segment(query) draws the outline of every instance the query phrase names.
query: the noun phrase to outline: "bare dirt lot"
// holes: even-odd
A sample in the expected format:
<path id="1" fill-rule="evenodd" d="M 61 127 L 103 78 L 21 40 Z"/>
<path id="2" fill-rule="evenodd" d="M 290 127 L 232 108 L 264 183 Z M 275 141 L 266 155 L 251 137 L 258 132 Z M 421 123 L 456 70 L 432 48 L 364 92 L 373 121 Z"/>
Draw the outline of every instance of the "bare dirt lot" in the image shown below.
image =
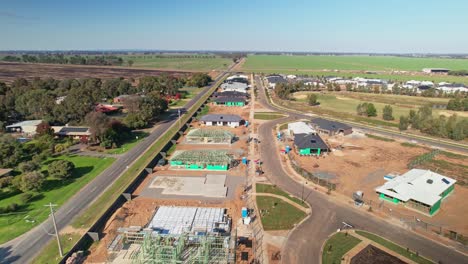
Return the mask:
<path id="1" fill-rule="evenodd" d="M 331 137 L 325 136 L 321 137 L 335 150 L 327 156 L 318 157 L 299 156 L 293 152 L 294 159 L 300 163 L 303 168 L 316 174 L 320 174 L 331 177 L 331 181 L 337 184 L 337 192 L 351 198 L 353 193 L 359 190 L 364 192 L 366 201 L 372 200 L 375 208 L 381 203 L 376 192 L 375 188 L 385 183 L 383 176 L 390 173 L 402 174 L 409 170 L 407 166 L 410 160 L 430 150 L 423 148 L 402 146 L 400 142 L 387 142 L 370 138 L 355 133 L 346 137 L 340 136 Z M 468 234 L 468 222 L 464 219 L 468 218 L 468 210 L 464 210 L 468 205 L 468 188 L 456 184 L 454 193 L 445 199 L 442 203 L 440 211 L 434 217 L 429 217 L 399 205 L 384 203 L 382 208 L 386 208 L 386 215 L 390 214 L 396 217 L 416 217 L 425 221 L 452 229 L 464 234 Z M 292 146 L 292 141 L 284 143 Z M 450 174 L 445 174 L 450 177 Z"/>
<path id="2" fill-rule="evenodd" d="M 90 77 L 105 79 L 123 77 L 128 79 L 132 78 L 136 79 L 143 76 L 149 76 L 160 75 L 164 73 L 180 76 L 187 75 L 190 73 L 176 71 L 165 71 L 145 69 L 137 69 L 121 67 L 89 66 L 72 65 L 44 64 L 12 63 L 0 62 L 0 81 L 10 83 L 18 78 L 24 78 L 30 80 L 39 77 L 43 79 L 51 77 L 51 78 L 60 79 L 74 78 L 74 79 Z"/>

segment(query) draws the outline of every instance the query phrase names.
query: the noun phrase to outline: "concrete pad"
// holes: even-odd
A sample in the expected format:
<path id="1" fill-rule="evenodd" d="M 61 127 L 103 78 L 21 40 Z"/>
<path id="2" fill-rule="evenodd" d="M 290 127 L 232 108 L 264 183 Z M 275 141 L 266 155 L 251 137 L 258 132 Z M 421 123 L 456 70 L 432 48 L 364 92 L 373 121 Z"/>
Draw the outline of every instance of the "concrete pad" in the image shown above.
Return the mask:
<path id="1" fill-rule="evenodd" d="M 217 175 L 207 174 L 205 178 L 205 184 L 208 184 L 223 185 L 224 187 L 226 179 L 226 175 Z"/>
<path id="2" fill-rule="evenodd" d="M 193 196 L 216 197 L 226 197 L 227 193 L 227 187 L 224 186 L 226 175 L 211 175 L 210 178 L 204 177 L 184 177 L 162 176 L 157 176 L 149 186 L 149 188 L 156 188 L 163 189 L 161 194 L 168 195 L 178 195 Z M 207 180 L 211 183 L 206 184 Z"/>

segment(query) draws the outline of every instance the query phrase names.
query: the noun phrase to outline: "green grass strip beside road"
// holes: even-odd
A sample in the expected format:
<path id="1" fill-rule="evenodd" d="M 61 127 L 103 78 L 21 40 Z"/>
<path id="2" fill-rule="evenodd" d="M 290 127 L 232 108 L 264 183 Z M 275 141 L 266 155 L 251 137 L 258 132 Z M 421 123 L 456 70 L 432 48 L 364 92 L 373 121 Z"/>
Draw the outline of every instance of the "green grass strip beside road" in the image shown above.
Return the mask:
<path id="1" fill-rule="evenodd" d="M 268 184 L 263 184 L 257 183 L 256 186 L 256 193 L 269 193 L 277 195 L 282 196 L 290 200 L 303 207 L 309 208 L 308 204 L 303 202 L 302 200 L 293 196 L 278 188 L 277 186 Z"/>
<path id="2" fill-rule="evenodd" d="M 409 259 L 417 263 L 424 264 L 431 264 L 435 263 L 425 258 L 420 256 L 416 253 L 412 252 L 408 249 L 408 250 L 375 234 L 369 233 L 364 231 L 356 230 L 356 233 L 373 241 Z"/>
<path id="3" fill-rule="evenodd" d="M 131 165 L 127 171 L 123 174 L 76 219 L 71 225 L 75 228 L 85 229 L 91 227 L 131 183 L 141 171 L 145 169 L 146 165 L 153 159 L 156 154 L 160 152 L 167 142 L 179 131 L 178 122 L 174 122 L 172 126 L 156 141 Z M 206 101 L 222 82 L 225 78 L 221 78 L 217 83 L 188 110 L 187 114 L 183 115 L 181 122 L 185 124 L 201 105 Z M 53 240 L 43 249 L 35 259 L 34 263 L 42 263 L 37 260 L 52 259 L 58 259 L 58 254 L 55 240 Z M 70 250 L 79 239 L 75 239 L 73 244 L 66 245 L 64 249 L 64 253 Z M 55 263 L 56 261 L 51 262 Z"/>
<path id="4" fill-rule="evenodd" d="M 322 257 L 322 264 L 330 264 L 341 263 L 343 255 L 353 248 L 361 242 L 361 240 L 349 234 L 341 232 L 338 232 L 330 237 L 326 242 L 323 248 Z"/>

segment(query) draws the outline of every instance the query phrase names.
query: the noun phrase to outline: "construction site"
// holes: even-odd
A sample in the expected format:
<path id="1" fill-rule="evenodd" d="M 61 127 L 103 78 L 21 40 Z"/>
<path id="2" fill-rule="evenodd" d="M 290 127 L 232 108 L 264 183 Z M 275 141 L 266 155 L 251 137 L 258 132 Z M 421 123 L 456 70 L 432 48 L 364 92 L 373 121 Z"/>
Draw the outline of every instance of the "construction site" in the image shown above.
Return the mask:
<path id="1" fill-rule="evenodd" d="M 289 160 L 293 164 L 298 166 L 318 177 L 320 181 L 336 185 L 336 192 L 350 198 L 358 191 L 362 193 L 364 202 L 372 204 L 386 212 L 383 216 L 397 216 L 401 218 L 412 218 L 415 214 L 420 219 L 463 233 L 468 233 L 468 227 L 463 219 L 468 216 L 468 211 L 465 215 L 460 208 L 467 206 L 468 189 L 462 186 L 456 187 L 454 192 L 445 199 L 437 214 L 423 214 L 413 206 L 406 206 L 385 200 L 376 192 L 376 188 L 383 185 L 397 175 L 403 175 L 409 171 L 409 163 L 432 150 L 422 147 L 407 147 L 408 143 L 370 137 L 360 131 L 355 131 L 350 135 L 335 135 L 331 136 L 322 134 L 320 135 L 331 151 L 318 156 L 305 156 L 292 150 L 286 155 L 285 150 L 289 146 L 291 150 L 294 143 L 293 138 L 286 136 L 278 141 L 278 151 L 282 152 L 284 161 Z M 280 131 L 287 136 L 287 130 Z M 447 160 L 446 156 L 439 159 Z M 451 173 L 445 176 L 451 177 Z"/>
<path id="2" fill-rule="evenodd" d="M 91 253 L 86 259 L 86 263 L 251 263 L 254 257 L 252 231 L 248 221 L 243 221 L 247 217 L 244 196 L 247 179 L 249 126 L 245 125 L 234 127 L 227 126 L 223 127 L 207 126 L 199 122 L 198 118 L 188 125 L 189 127 L 174 143 L 173 147 L 163 155 L 163 162 L 159 162 L 139 185 L 129 201 L 116 211 L 104 228 L 100 242 L 92 246 Z M 208 113 L 227 114 L 235 113 L 247 120 L 249 111 L 248 107 L 220 107 L 216 110 L 211 107 Z"/>

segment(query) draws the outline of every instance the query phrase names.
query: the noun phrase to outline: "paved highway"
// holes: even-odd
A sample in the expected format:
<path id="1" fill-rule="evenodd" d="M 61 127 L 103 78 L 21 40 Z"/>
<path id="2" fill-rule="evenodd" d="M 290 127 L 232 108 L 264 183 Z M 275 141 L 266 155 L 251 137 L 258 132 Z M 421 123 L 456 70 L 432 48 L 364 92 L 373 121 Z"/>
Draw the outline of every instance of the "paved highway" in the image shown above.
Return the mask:
<path id="1" fill-rule="evenodd" d="M 442 263 L 468 263 L 468 257 L 454 250 L 435 242 L 428 240 L 405 229 L 388 223 L 380 219 L 373 217 L 368 213 L 355 209 L 352 205 L 348 206 L 335 203 L 325 194 L 310 190 L 305 190 L 306 202 L 313 208 L 310 216 L 290 234 L 282 252 L 282 263 L 320 263 L 321 247 L 329 235 L 343 226 L 343 222 L 349 223 L 355 227 L 375 233 L 417 252 L 435 261 L 442 261 Z M 276 140 L 272 130 L 277 124 L 296 119 L 297 114 L 291 114 L 291 116 L 261 124 L 258 131 L 261 141 L 260 150 L 266 176 L 275 184 L 284 190 L 298 197 L 302 196 L 303 185 L 295 181 L 284 171 L 279 158 L 279 152 L 274 143 L 268 143 Z M 279 110 L 267 103 L 264 91 L 259 80 L 257 80 L 259 99 L 264 106 L 274 110 Z"/>
<path id="2" fill-rule="evenodd" d="M 55 214 L 58 228 L 61 229 L 70 224 L 74 218 L 78 215 L 106 190 L 124 171 L 148 149 L 150 145 L 166 132 L 173 123 L 177 120 L 178 116 L 177 111 L 173 110 L 167 120 L 162 121 L 157 124 L 157 128 L 147 137 L 141 142 L 119 158 L 109 167 L 63 205 Z M 0 263 L 27 263 L 36 255 L 40 252 L 43 247 L 54 237 L 46 234 L 45 230 L 53 234 L 53 228 L 50 218 L 40 226 L 38 226 L 21 236 L 0 246 Z M 226 75 L 235 65 L 234 64 L 225 72 L 218 77 L 211 85 L 207 87 L 186 104 L 184 108 L 188 109 L 192 106 L 205 94 L 210 90 L 215 83 Z"/>

